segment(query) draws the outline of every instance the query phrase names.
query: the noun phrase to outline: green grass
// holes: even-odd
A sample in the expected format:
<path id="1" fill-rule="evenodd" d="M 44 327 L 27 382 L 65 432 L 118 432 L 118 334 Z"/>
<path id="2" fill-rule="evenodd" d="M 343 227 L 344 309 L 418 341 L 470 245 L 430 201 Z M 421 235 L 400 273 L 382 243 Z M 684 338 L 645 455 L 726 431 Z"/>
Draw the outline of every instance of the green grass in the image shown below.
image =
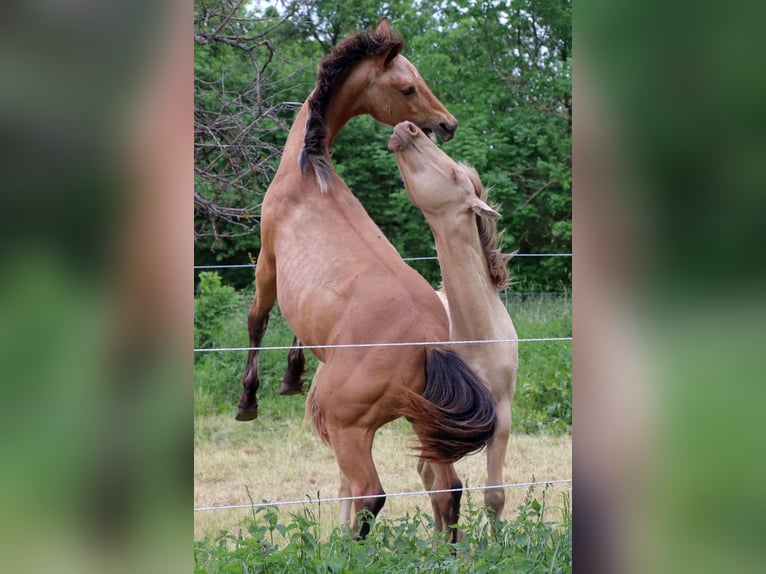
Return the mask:
<path id="1" fill-rule="evenodd" d="M 519 343 L 519 369 L 512 410 L 514 432 L 531 434 L 545 432 L 557 434 L 571 431 L 572 419 L 572 377 L 571 341 Z M 520 338 L 572 337 L 571 298 L 559 295 L 538 295 L 525 297 L 509 294 L 507 298 L 507 306 Z"/>
<path id="2" fill-rule="evenodd" d="M 323 508 L 318 504 L 305 504 L 301 513 L 269 506 L 255 511 L 236 528 L 209 530 L 218 534 L 204 536 L 194 544 L 195 572 L 347 572 L 571 572 L 571 513 L 568 494 L 558 494 L 557 508 L 547 508 L 547 490 L 530 491 L 514 513 L 509 506 L 493 537 L 486 514 L 472 500 L 471 492 L 465 493 L 460 525 L 464 535 L 459 544 L 452 546 L 432 533 L 432 517 L 418 508 L 398 515 L 387 512 L 378 517 L 367 540 L 357 543 L 337 528 L 320 527 Z M 251 426 L 217 424 L 224 412 L 232 415 L 240 394 L 240 377 L 247 352 L 196 353 L 195 359 L 195 445 L 217 444 L 216 452 L 234 447 L 234 451 L 259 449 L 267 443 L 279 443 L 304 416 L 305 396 L 279 397 L 277 393 L 286 365 L 287 350 L 261 352 L 260 420 L 265 421 L 255 432 Z M 519 344 L 520 366 L 513 407 L 514 433 L 560 435 L 571 431 L 571 342 L 537 342 Z M 221 284 L 213 273 L 204 279 L 195 302 L 195 347 L 247 347 L 247 313 L 253 294 L 237 292 Z M 521 338 L 568 337 L 572 334 L 570 298 L 559 295 L 522 296 L 510 293 L 503 296 Z M 273 310 L 263 346 L 288 346 L 294 337 L 277 308 Z M 223 474 L 210 488 L 226 499 L 220 490 L 230 482 L 237 486 L 243 479 Z M 305 384 L 309 385 L 317 360 L 308 352 Z M 320 482 L 334 485 L 335 470 L 331 472 L 332 479 L 322 478 Z"/>
<path id="3" fill-rule="evenodd" d="M 559 434 L 571 431 L 571 342 L 520 342 L 519 349 L 519 371 L 513 407 L 514 432 Z M 195 300 L 195 346 L 203 348 L 248 346 L 247 311 L 252 300 L 252 294 L 239 292 L 222 285 L 212 272 L 201 284 L 206 286 Z M 241 391 L 240 379 L 246 356 L 245 351 L 196 353 L 195 360 L 195 417 L 224 412 L 235 408 Z M 509 293 L 503 295 L 520 338 L 570 337 L 572 333 L 571 312 L 571 299 L 561 295 L 541 295 L 525 296 Z M 262 415 L 270 414 L 274 417 L 303 417 L 304 401 L 299 397 L 283 397 L 275 401 L 287 362 L 287 350 L 261 352 L 259 401 Z M 292 344 L 293 334 L 275 306 L 263 342 L 263 346 L 285 346 Z M 305 386 L 309 384 L 317 363 L 312 354 L 307 352 Z"/>
<path id="4" fill-rule="evenodd" d="M 349 573 L 450 572 L 458 573 L 507 572 L 543 572 L 560 573 L 571 572 L 571 509 L 568 495 L 563 496 L 560 509 L 561 522 L 553 523 L 543 519 L 547 497 L 544 489 L 539 501 L 531 488 L 513 520 L 497 522 L 497 532 L 493 536 L 487 515 L 472 503 L 470 495 L 466 497 L 465 520 L 461 520 L 462 540 L 453 546 L 433 531 L 431 517 L 419 510 L 400 518 L 381 518 L 376 521 L 367 539 L 362 542 L 356 542 L 338 528 L 323 536 L 316 513 L 322 510 L 307 504 L 301 513 L 282 514 L 277 507 L 262 507 L 252 512 L 252 517 L 243 521 L 237 534 L 227 531 L 195 542 L 195 573 L 222 572 L 316 573 L 337 572 Z"/>

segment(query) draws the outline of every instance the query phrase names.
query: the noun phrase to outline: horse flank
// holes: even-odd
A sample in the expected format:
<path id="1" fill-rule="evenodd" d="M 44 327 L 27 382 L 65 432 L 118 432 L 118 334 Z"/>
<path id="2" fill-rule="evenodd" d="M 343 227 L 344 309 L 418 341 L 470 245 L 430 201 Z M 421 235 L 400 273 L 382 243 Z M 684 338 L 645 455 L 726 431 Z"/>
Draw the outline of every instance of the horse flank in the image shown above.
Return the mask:
<path id="1" fill-rule="evenodd" d="M 403 401 L 397 415 L 406 417 L 418 434 L 421 442 L 419 455 L 422 459 L 442 463 L 454 462 L 483 449 L 494 434 L 497 422 L 494 399 L 484 383 L 454 350 L 437 347 L 427 349 L 425 359 L 426 385 L 421 395 L 404 387 Z M 325 419 L 315 399 L 314 392 L 316 387 L 312 383 L 307 396 L 307 407 L 304 417 L 306 423 L 310 417 L 313 429 L 325 444 L 330 444 Z"/>
<path id="2" fill-rule="evenodd" d="M 332 187 L 333 169 L 330 162 L 327 147 L 327 114 L 336 88 L 342 84 L 352 69 L 365 58 L 388 54 L 388 61 L 396 56 L 403 46 L 403 38 L 388 26 L 371 31 L 361 31 L 345 39 L 333 48 L 330 53 L 320 60 L 316 88 L 309 99 L 308 114 L 304 142 L 299 158 L 300 171 L 304 176 L 310 167 L 313 171 L 321 192 L 326 194 Z"/>
<path id="3" fill-rule="evenodd" d="M 476 215 L 475 219 L 482 248 L 487 261 L 491 281 L 497 290 L 502 290 L 510 284 L 510 274 L 508 270 L 508 263 L 515 253 L 504 253 L 498 248 L 503 231 L 497 232 L 497 220 Z M 488 190 L 483 187 L 478 173 L 473 167 L 463 164 L 466 168 L 466 174 L 473 185 L 476 196 L 483 201 L 487 201 Z M 492 205 L 492 209 L 496 209 L 497 205 Z"/>

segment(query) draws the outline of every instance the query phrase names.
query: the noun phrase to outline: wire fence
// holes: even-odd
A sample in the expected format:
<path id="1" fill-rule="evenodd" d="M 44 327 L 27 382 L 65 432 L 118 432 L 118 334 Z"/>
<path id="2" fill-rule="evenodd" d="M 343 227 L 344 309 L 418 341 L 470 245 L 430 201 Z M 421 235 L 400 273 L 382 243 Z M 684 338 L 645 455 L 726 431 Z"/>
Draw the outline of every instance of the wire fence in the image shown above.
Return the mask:
<path id="1" fill-rule="evenodd" d="M 348 501 L 364 498 L 398 497 L 436 494 L 434 493 L 479 491 L 491 488 L 514 488 L 556 484 L 572 484 L 572 478 L 501 484 L 438 490 L 422 490 L 353 497 L 312 498 L 308 496 L 304 499 L 277 501 L 267 501 L 256 503 L 195 507 L 194 512 L 200 512 L 241 509 L 251 509 L 303 504 L 315 504 Z M 444 341 L 428 341 L 381 343 L 366 343 L 327 345 L 315 345 L 240 347 L 194 348 L 195 353 L 249 351 L 289 350 L 294 348 L 313 349 L 419 346 L 487 344 L 507 343 L 511 342 L 522 343 L 563 342 L 572 341 L 572 337 L 543 337 L 533 338 Z M 256 268 L 256 263 L 244 264 L 195 265 L 194 270 L 242 268 Z M 516 254 L 515 257 L 572 257 L 572 253 L 554 253 L 552 254 Z M 403 258 L 407 261 L 437 260 L 436 256 Z M 569 294 L 564 292 L 551 294 Z"/>
<path id="2" fill-rule="evenodd" d="M 231 264 L 209 265 L 195 265 L 193 269 L 216 269 L 239 268 L 255 268 L 257 264 L 251 263 L 249 264 Z M 544 253 L 542 254 L 532 253 L 526 254 L 515 254 L 514 257 L 572 257 L 572 253 Z M 421 257 L 408 257 L 402 259 L 405 261 L 414 261 L 437 260 L 438 256 L 423 256 Z"/>
<path id="3" fill-rule="evenodd" d="M 442 493 L 476 491 L 494 488 L 511 488 L 526 487 L 542 485 L 572 483 L 572 478 L 568 479 L 558 479 L 543 481 L 536 481 L 496 485 L 490 485 L 471 487 L 464 487 L 451 489 L 410 491 L 359 496 L 320 498 L 309 498 L 296 500 L 278 501 L 266 501 L 259 503 L 240 504 L 216 506 L 195 507 L 193 512 L 199 512 L 238 509 L 252 509 L 264 507 L 275 507 L 300 504 L 317 504 L 333 502 L 350 501 L 361 499 L 399 497 Z"/>
<path id="4" fill-rule="evenodd" d="M 253 351 L 276 350 L 305 349 L 363 348 L 376 347 L 395 347 L 418 346 L 462 345 L 475 344 L 489 344 L 518 342 L 548 342 L 571 341 L 573 337 L 544 337 L 540 338 L 528 338 L 471 340 L 423 341 L 408 342 L 374 343 L 334 344 L 322 345 L 303 345 L 240 347 L 198 348 L 193 352 Z"/>

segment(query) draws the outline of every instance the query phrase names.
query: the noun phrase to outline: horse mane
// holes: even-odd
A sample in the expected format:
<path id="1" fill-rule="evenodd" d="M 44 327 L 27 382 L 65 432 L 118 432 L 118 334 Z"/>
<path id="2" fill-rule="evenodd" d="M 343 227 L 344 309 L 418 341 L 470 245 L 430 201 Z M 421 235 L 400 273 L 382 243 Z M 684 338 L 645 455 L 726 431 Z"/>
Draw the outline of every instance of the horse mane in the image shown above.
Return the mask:
<path id="1" fill-rule="evenodd" d="M 489 217 L 484 217 L 476 215 L 475 219 L 481 244 L 487 261 L 490 277 L 497 290 L 501 290 L 510 284 L 510 274 L 508 270 L 508 262 L 515 253 L 503 253 L 499 248 L 499 243 L 504 231 L 497 232 L 497 221 Z M 473 185 L 477 197 L 483 201 L 487 202 L 488 190 L 483 187 L 478 173 L 473 167 L 463 164 L 466 168 L 466 174 Z M 497 205 L 491 205 L 492 209 L 496 209 Z"/>
<path id="2" fill-rule="evenodd" d="M 394 58 L 403 48 L 403 38 L 388 26 L 387 21 L 382 19 L 375 31 L 359 31 L 341 41 L 330 52 L 320 60 L 316 86 L 308 102 L 308 115 L 303 147 L 298 161 L 303 176 L 311 166 L 314 173 L 321 192 L 325 193 L 331 188 L 332 168 L 327 151 L 327 113 L 335 92 L 343 83 L 351 71 L 363 60 L 370 57 L 380 56 L 388 53 L 387 62 Z"/>

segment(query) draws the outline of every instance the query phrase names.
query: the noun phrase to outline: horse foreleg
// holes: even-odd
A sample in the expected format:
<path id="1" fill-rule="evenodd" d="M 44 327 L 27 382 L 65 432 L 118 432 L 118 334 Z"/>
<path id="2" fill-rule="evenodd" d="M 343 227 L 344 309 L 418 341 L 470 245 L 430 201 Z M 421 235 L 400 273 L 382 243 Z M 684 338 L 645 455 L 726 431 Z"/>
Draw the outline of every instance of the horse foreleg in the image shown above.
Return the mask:
<path id="1" fill-rule="evenodd" d="M 438 532 L 449 528 L 448 540 L 453 543 L 458 542 L 461 537 L 457 525 L 459 518 L 462 491 L 453 489 L 462 489 L 462 484 L 452 464 L 444 464 L 430 463 L 434 479 L 432 489 L 436 491 L 453 490 L 449 492 L 435 492 L 431 494 L 435 515 L 441 515 L 441 524 L 437 523 L 435 518 L 435 525 Z"/>
<path id="2" fill-rule="evenodd" d="M 279 393 L 281 395 L 289 395 L 300 394 L 302 391 L 302 378 L 305 368 L 305 358 L 303 349 L 299 347 L 301 343 L 297 336 L 294 336 L 292 347 L 288 353 L 288 364 Z"/>
<path id="3" fill-rule="evenodd" d="M 488 476 L 487 487 L 503 484 L 503 470 L 511 426 L 511 407 L 507 401 L 501 401 L 496 408 L 497 418 L 497 424 L 495 433 L 487 446 L 487 472 Z M 505 502 L 505 493 L 503 488 L 485 488 L 484 493 L 484 501 L 489 510 L 493 531 L 495 527 L 494 522 L 501 518 Z"/>
<path id="4" fill-rule="evenodd" d="M 250 347 L 259 347 L 261 343 L 268 324 L 269 314 L 274 304 L 276 297 L 276 276 L 273 262 L 268 261 L 268 257 L 260 256 L 256 270 L 256 294 L 248 315 L 248 330 Z M 248 353 L 246 366 L 241 379 L 243 390 L 237 409 L 236 420 L 243 421 L 255 419 L 258 413 L 258 406 L 256 393 L 260 385 L 258 372 L 260 351 L 252 348 Z"/>

